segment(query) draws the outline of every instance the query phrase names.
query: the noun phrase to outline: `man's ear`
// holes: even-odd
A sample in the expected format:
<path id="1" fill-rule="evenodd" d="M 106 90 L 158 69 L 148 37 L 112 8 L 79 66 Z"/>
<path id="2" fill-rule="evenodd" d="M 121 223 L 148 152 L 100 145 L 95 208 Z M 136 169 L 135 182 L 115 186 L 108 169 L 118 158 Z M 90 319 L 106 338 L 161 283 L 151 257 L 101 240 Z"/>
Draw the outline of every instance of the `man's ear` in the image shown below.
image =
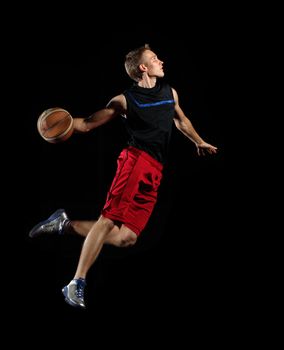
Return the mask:
<path id="1" fill-rule="evenodd" d="M 139 68 L 142 72 L 146 72 L 147 71 L 147 67 L 143 64 L 141 64 L 140 63 Z"/>

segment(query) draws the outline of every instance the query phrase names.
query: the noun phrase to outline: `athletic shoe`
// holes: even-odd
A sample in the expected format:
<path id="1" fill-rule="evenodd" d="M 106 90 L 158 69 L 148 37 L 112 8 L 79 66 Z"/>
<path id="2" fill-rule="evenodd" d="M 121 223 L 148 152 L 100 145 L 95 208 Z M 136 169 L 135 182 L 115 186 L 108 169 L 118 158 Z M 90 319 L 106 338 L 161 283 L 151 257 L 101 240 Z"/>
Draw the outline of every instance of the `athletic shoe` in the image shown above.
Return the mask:
<path id="1" fill-rule="evenodd" d="M 70 221 L 64 209 L 59 209 L 53 213 L 49 218 L 39 223 L 35 226 L 32 229 L 29 233 L 29 237 L 33 238 L 36 237 L 43 235 L 58 234 L 63 234 L 65 224 Z"/>
<path id="2" fill-rule="evenodd" d="M 65 297 L 65 301 L 71 306 L 85 309 L 84 294 L 84 289 L 86 285 L 85 279 L 81 278 L 77 279 L 74 279 L 66 286 L 62 289 L 62 292 Z"/>

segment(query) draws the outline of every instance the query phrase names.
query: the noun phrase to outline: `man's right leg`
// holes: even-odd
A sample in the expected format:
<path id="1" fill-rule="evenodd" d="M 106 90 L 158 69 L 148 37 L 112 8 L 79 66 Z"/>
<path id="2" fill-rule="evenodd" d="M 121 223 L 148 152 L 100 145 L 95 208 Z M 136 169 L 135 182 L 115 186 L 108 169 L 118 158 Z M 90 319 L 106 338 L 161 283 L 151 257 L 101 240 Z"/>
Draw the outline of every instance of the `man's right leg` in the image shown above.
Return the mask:
<path id="1" fill-rule="evenodd" d="M 89 232 L 86 237 L 83 244 L 77 268 L 75 274 L 73 278 L 62 290 L 66 302 L 72 306 L 81 308 L 85 308 L 84 295 L 84 291 L 86 284 L 86 276 L 88 271 L 97 258 L 104 244 L 105 238 L 110 232 L 114 226 L 114 222 L 111 220 L 102 216 L 101 216 L 98 221 L 94 224 Z"/>
<path id="2" fill-rule="evenodd" d="M 88 233 L 83 245 L 79 261 L 75 275 L 68 285 L 65 286 L 62 290 L 66 302 L 72 306 L 76 307 L 85 308 L 84 295 L 84 291 L 86 284 L 86 275 L 89 269 L 96 259 L 105 243 L 110 243 L 120 247 L 124 247 L 136 244 L 137 236 L 134 232 L 124 225 L 122 225 L 120 229 L 117 225 L 115 233 L 114 231 L 115 225 L 113 221 L 102 216 L 101 216 L 99 220 L 93 225 Z"/>

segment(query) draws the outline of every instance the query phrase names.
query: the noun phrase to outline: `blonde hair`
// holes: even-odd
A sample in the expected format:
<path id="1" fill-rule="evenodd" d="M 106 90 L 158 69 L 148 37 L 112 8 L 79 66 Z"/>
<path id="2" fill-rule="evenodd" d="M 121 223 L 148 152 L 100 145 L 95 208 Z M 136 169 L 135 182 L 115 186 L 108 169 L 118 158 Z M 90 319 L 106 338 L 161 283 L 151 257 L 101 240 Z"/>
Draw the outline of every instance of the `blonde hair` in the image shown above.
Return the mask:
<path id="1" fill-rule="evenodd" d="M 148 50 L 152 50 L 148 44 L 144 44 L 144 46 L 142 46 L 129 52 L 125 57 L 125 67 L 126 71 L 130 78 L 134 80 L 135 81 L 139 81 L 142 77 L 142 73 L 140 69 L 139 70 L 139 66 L 141 63 L 141 59 L 144 52 Z"/>

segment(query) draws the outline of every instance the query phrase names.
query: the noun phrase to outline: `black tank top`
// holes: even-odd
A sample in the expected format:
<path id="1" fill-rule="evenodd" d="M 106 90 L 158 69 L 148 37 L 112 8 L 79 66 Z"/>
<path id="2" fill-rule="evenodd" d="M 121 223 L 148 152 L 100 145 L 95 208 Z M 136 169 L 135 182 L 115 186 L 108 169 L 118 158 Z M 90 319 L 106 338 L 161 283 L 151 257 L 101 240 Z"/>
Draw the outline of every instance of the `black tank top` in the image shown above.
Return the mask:
<path id="1" fill-rule="evenodd" d="M 135 84 L 123 93 L 127 100 L 126 127 L 130 137 L 128 144 L 146 152 L 161 163 L 164 164 L 166 160 L 175 112 L 174 107 L 175 103 L 171 88 L 167 83 L 158 82 L 153 88 L 143 88 Z"/>

